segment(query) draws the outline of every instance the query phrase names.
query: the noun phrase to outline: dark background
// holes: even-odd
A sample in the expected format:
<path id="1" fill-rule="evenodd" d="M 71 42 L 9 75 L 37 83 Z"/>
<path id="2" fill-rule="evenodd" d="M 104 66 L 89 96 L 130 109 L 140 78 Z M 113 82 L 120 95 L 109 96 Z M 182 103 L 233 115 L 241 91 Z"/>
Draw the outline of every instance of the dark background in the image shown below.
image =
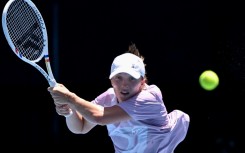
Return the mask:
<path id="1" fill-rule="evenodd" d="M 245 36 L 244 11 L 242 1 L 235 0 L 223 1 L 177 0 L 171 1 L 146 1 L 142 0 L 128 1 L 107 1 L 91 0 L 83 1 L 33 0 L 43 16 L 48 31 L 49 49 L 53 72 L 57 81 L 66 85 L 69 89 L 85 99 L 92 100 L 103 91 L 110 87 L 109 76 L 110 66 L 114 57 L 126 51 L 131 43 L 135 43 L 145 60 L 149 84 L 157 84 L 162 91 L 165 104 L 169 112 L 175 109 L 179 109 L 189 114 L 191 120 L 189 130 L 186 138 L 177 148 L 175 153 L 195 153 L 199 152 L 218 153 L 242 153 L 241 142 L 241 136 L 243 132 L 243 112 L 245 76 Z M 1 131 L 2 145 L 21 145 L 26 149 L 32 146 L 51 146 L 57 148 L 78 149 L 82 152 L 113 152 L 113 148 L 105 127 L 99 125 L 86 135 L 74 135 L 66 127 L 64 118 L 57 115 L 50 95 L 47 91 L 48 84 L 42 75 L 33 67 L 17 58 L 12 52 L 1 29 L 0 35 L 1 101 Z M 212 91 L 206 91 L 200 87 L 198 80 L 201 73 L 209 68 L 218 74 L 220 81 L 219 87 Z M 7 0 L 0 0 L 0 6 L 2 11 Z M 44 61 L 39 62 L 41 66 Z"/>

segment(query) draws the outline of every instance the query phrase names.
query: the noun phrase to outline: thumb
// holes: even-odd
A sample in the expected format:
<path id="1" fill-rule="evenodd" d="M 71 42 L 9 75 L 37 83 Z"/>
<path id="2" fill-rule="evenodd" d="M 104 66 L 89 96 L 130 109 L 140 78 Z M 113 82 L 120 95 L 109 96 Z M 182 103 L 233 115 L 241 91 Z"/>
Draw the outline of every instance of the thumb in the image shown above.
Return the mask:
<path id="1" fill-rule="evenodd" d="M 46 89 L 50 92 L 52 92 L 53 88 L 54 87 L 49 87 Z"/>

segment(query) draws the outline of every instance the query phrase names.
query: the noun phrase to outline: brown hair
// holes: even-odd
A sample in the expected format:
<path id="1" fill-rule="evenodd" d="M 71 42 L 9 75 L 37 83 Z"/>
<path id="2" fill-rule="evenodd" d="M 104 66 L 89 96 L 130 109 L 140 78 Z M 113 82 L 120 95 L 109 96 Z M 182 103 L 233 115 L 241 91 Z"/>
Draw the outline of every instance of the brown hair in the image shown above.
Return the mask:
<path id="1" fill-rule="evenodd" d="M 143 61 L 144 63 L 144 58 L 140 53 L 138 49 L 134 43 L 133 42 L 130 46 L 129 44 L 128 51 L 126 52 L 131 53 L 141 58 Z M 145 77 L 144 77 L 147 83 L 146 71 L 145 73 Z M 146 67 L 146 64 L 145 65 Z"/>

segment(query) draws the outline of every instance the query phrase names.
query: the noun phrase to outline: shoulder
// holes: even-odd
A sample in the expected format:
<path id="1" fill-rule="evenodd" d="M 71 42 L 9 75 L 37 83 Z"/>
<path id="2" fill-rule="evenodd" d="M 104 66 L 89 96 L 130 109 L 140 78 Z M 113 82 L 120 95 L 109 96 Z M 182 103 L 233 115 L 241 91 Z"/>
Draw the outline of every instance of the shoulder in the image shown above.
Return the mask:
<path id="1" fill-rule="evenodd" d="M 138 96 L 139 99 L 146 101 L 162 101 L 162 95 L 161 91 L 159 87 L 153 84 L 154 85 L 147 85 L 147 83 L 145 87 Z"/>
<path id="2" fill-rule="evenodd" d="M 108 89 L 98 96 L 99 97 L 103 97 L 112 95 L 116 94 L 114 92 L 114 89 L 112 88 L 108 88 Z"/>
<path id="3" fill-rule="evenodd" d="M 115 94 L 113 88 L 110 88 L 108 89 L 95 98 L 92 102 L 96 103 L 99 104 L 97 103 L 104 104 L 107 100 L 109 102 L 113 100 L 115 96 Z"/>
<path id="4" fill-rule="evenodd" d="M 160 88 L 156 85 L 152 84 L 153 85 L 147 85 L 146 83 L 146 87 L 145 90 L 149 90 L 147 91 L 152 92 L 161 93 L 161 92 Z"/>

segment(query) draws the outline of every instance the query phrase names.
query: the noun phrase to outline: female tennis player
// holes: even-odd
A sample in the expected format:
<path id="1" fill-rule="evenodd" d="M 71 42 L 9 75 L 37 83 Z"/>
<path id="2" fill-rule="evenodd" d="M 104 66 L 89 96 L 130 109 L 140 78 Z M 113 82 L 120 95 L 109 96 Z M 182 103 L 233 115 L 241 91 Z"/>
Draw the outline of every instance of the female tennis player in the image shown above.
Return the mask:
<path id="1" fill-rule="evenodd" d="M 59 83 L 54 87 L 49 87 L 48 89 L 54 101 L 58 115 L 67 116 L 72 109 L 73 114 L 65 118 L 68 129 L 75 134 L 85 134 L 97 125 L 106 125 L 110 137 L 114 145 L 115 153 L 173 153 L 176 148 L 186 137 L 190 120 L 188 114 L 178 109 L 168 112 L 163 101 L 163 98 L 160 89 L 155 85 L 151 85 L 147 84 L 147 80 L 144 61 L 144 57 L 140 55 L 139 51 L 134 44 L 131 44 L 128 51 L 116 57 L 111 66 L 111 72 L 109 78 L 112 86 L 106 90 L 92 101 L 88 101 L 82 98 L 70 91 L 63 85 Z"/>

